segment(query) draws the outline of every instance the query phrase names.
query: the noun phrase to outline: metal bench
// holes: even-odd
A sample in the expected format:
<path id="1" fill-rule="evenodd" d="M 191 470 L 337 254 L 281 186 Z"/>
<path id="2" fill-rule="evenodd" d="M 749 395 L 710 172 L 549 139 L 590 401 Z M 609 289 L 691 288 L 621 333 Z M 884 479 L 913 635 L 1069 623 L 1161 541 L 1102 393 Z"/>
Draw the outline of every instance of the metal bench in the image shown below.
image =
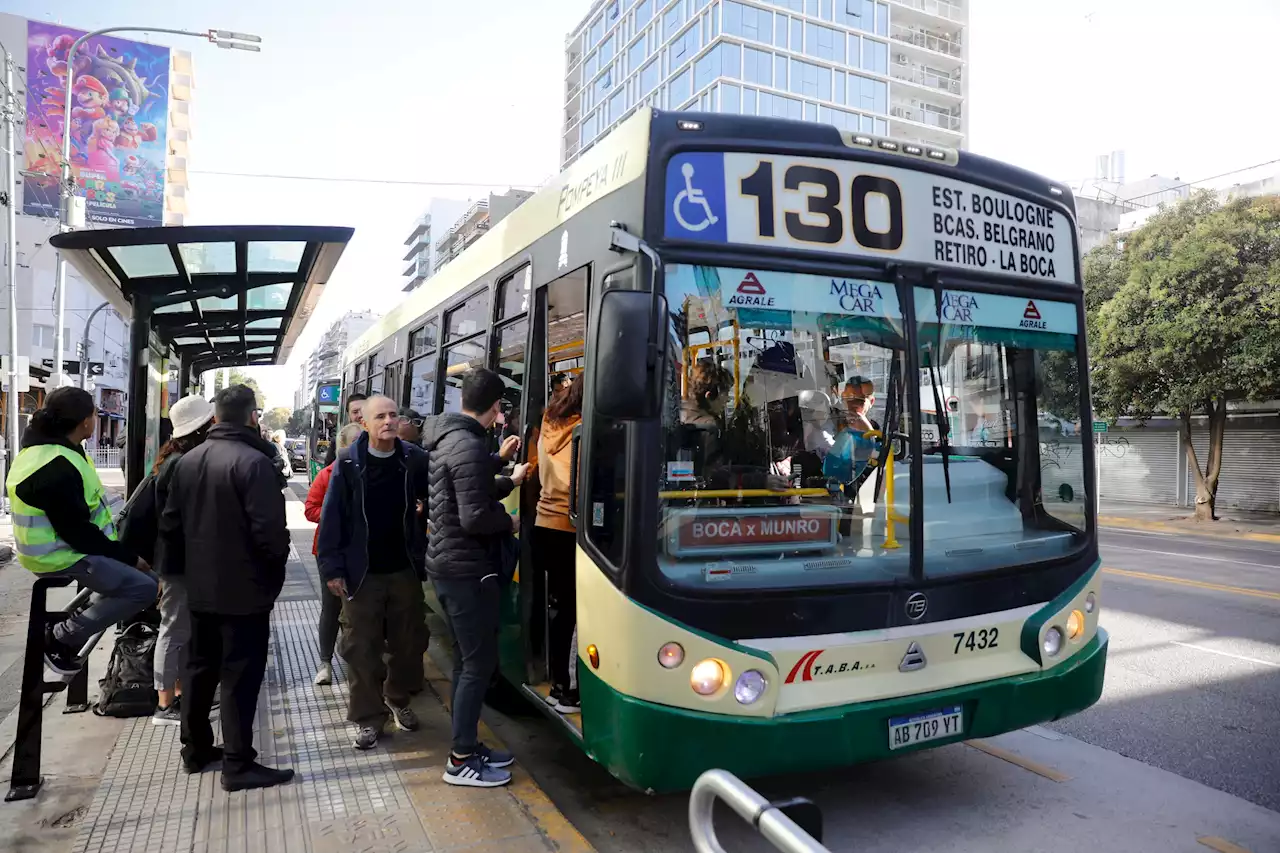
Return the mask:
<path id="1" fill-rule="evenodd" d="M 45 680 L 44 649 L 46 628 L 51 624 L 66 619 L 68 615 L 84 607 L 93 593 L 88 589 L 81 589 L 64 610 L 49 611 L 46 607 L 49 589 L 69 586 L 73 580 L 63 577 L 42 577 L 37 575 L 33 586 L 23 667 L 23 674 L 10 787 L 5 797 L 6 802 L 30 799 L 37 795 L 43 782 L 41 773 L 42 721 L 45 694 L 67 690 L 67 701 L 63 713 L 81 713 L 89 709 L 87 667 L 82 668 L 70 682 Z M 100 633 L 92 637 L 79 654 L 83 659 L 91 653 L 101 637 Z"/>

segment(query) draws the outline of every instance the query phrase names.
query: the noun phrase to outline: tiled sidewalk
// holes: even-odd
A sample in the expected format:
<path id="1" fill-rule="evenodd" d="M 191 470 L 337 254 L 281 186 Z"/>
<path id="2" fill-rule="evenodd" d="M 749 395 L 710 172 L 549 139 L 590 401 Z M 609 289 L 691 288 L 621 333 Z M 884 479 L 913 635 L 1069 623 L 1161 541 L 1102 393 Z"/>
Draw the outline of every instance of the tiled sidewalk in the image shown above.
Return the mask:
<path id="1" fill-rule="evenodd" d="M 517 767 L 510 788 L 491 790 L 451 787 L 440 779 L 451 733 L 447 713 L 432 688 L 413 700 L 423 728 L 413 734 L 397 733 L 368 753 L 353 750 L 346 718 L 346 679 L 341 660 L 335 660 L 336 685 L 317 688 L 311 682 L 318 654 L 316 634 L 320 606 L 310 554 L 290 560 L 289 578 L 272 620 L 271 652 L 256 723 L 255 744 L 265 765 L 294 768 L 298 775 L 291 784 L 268 790 L 228 794 L 221 790 L 217 770 L 189 777 L 180 770 L 178 727 L 152 725 L 146 718 L 129 721 L 114 744 L 97 792 L 83 819 L 73 849 L 77 853 L 108 851 L 268 851 L 275 853 L 337 853 L 341 851 L 453 851 L 540 853 L 547 851 L 591 851 L 590 845 L 566 822 L 529 776 Z"/>

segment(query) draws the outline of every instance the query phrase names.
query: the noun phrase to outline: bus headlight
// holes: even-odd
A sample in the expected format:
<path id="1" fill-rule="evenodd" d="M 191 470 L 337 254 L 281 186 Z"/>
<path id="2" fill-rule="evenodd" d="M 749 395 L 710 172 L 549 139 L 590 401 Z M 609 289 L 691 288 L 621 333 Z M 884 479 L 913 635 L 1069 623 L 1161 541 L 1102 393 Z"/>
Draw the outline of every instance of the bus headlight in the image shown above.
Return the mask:
<path id="1" fill-rule="evenodd" d="M 749 705 L 757 701 L 764 693 L 767 688 L 767 681 L 763 674 L 756 670 L 747 670 L 738 677 L 734 687 L 734 697 L 740 704 Z"/>
<path id="2" fill-rule="evenodd" d="M 1095 592 L 1090 592 L 1086 597 L 1084 605 L 1085 613 L 1091 614 L 1095 611 L 1097 604 L 1097 598 Z"/>
<path id="3" fill-rule="evenodd" d="M 1080 638 L 1084 631 L 1085 627 L 1085 615 L 1079 610 L 1072 610 L 1068 617 L 1066 625 L 1066 633 L 1068 639 L 1074 641 Z"/>
<path id="4" fill-rule="evenodd" d="M 713 659 L 705 659 L 694 666 L 691 672 L 690 681 L 691 687 L 696 693 L 706 696 L 712 695 L 718 692 L 724 684 L 725 678 L 725 667 L 720 661 Z"/>
<path id="5" fill-rule="evenodd" d="M 1063 633 L 1060 628 L 1053 626 L 1048 629 L 1045 634 L 1042 645 L 1043 651 L 1050 657 L 1054 657 L 1061 651 L 1063 640 Z"/>
<path id="6" fill-rule="evenodd" d="M 669 669 L 674 669 L 680 666 L 683 662 L 685 653 L 683 648 L 678 642 L 669 642 L 660 647 L 657 657 L 658 661 L 662 667 Z"/>

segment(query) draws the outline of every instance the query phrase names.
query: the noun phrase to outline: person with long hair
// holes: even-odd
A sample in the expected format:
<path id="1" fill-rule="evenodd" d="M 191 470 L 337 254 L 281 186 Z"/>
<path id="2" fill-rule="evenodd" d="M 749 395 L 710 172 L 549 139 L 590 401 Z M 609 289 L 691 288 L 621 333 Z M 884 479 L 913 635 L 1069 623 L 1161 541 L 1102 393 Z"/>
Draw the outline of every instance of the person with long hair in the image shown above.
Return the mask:
<path id="1" fill-rule="evenodd" d="M 82 389 L 65 387 L 54 390 L 32 417 L 7 478 L 18 560 L 23 567 L 41 577 L 68 577 L 96 593 L 89 607 L 45 629 L 45 663 L 51 671 L 68 682 L 85 664 L 79 653 L 90 638 L 116 623 L 136 615 L 157 599 L 157 583 L 147 562 L 119 540 L 106 492 L 92 463 L 86 457 L 82 443 L 95 433 L 97 412 L 92 396 Z"/>
<path id="2" fill-rule="evenodd" d="M 180 725 L 181 719 L 178 703 L 181 695 L 180 675 L 186 667 L 188 646 L 191 638 L 191 625 L 183 561 L 166 557 L 164 547 L 156 548 L 156 570 L 161 578 L 161 594 L 159 606 L 161 622 L 155 649 L 153 676 L 159 702 L 151 720 L 154 725 Z M 210 402 L 198 396 L 189 396 L 179 400 L 170 408 L 170 418 L 173 424 L 172 436 L 160 449 L 153 468 L 156 512 L 162 513 L 176 466 L 186 453 L 203 443 L 213 422 L 214 408 Z"/>
<path id="3" fill-rule="evenodd" d="M 319 625 L 320 662 L 313 682 L 317 687 L 332 684 L 332 661 L 335 650 L 340 623 L 342 600 L 339 596 L 330 594 L 327 589 L 322 591 L 321 598 L 322 607 Z M 317 525 L 313 541 L 312 554 L 318 556 L 319 526 L 324 500 L 328 490 L 333 472 L 332 463 L 319 472 L 309 489 L 304 506 L 305 518 Z M 340 432 L 337 439 L 338 452 L 350 446 L 363 431 L 363 427 L 357 423 L 348 423 Z"/>
<path id="4" fill-rule="evenodd" d="M 584 374 L 579 373 L 570 383 L 555 389 L 544 411 L 537 443 L 537 470 L 541 481 L 532 541 L 532 551 L 546 576 L 550 607 L 549 622 L 549 652 L 552 686 L 549 700 L 562 714 L 580 711 L 576 677 L 571 668 L 576 621 L 575 528 L 570 518 L 570 491 L 571 447 L 573 430 L 582 420 Z"/>

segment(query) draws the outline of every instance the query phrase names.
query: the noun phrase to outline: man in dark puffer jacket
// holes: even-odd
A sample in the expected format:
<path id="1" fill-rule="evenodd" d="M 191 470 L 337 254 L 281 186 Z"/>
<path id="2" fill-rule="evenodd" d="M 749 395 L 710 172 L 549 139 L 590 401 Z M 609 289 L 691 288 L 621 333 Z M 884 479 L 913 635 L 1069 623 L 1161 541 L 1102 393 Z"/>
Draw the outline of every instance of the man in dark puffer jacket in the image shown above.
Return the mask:
<path id="1" fill-rule="evenodd" d="M 510 773 L 502 769 L 514 762 L 510 753 L 491 749 L 478 741 L 478 724 L 484 696 L 497 663 L 500 590 L 500 556 L 506 538 L 511 537 L 518 523 L 499 502 L 524 480 L 528 465 L 516 465 L 511 477 L 499 477 L 502 458 L 490 455 L 488 432 L 500 414 L 505 385 L 498 373 L 478 368 L 465 375 L 462 385 L 462 413 L 444 413 L 430 422 L 424 444 L 429 454 L 428 513 L 431 527 L 426 565 L 454 640 L 453 703 L 453 744 L 443 781 L 457 785 L 493 787 L 509 783 Z M 506 442 L 503 454 L 509 459 L 518 448 L 518 442 Z"/>

